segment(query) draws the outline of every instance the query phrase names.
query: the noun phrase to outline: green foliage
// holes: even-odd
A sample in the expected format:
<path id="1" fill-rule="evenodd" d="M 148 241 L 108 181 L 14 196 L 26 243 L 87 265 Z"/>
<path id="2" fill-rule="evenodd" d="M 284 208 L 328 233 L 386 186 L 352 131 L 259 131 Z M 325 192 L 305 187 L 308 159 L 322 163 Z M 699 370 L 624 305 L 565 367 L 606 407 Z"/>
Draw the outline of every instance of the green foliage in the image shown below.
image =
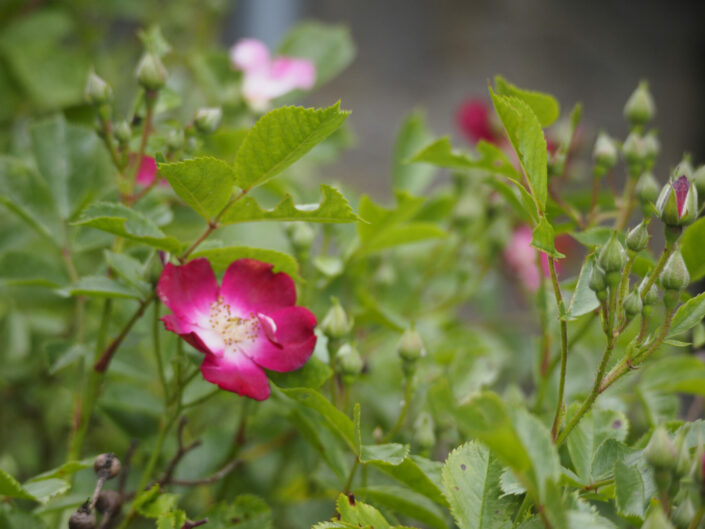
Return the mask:
<path id="1" fill-rule="evenodd" d="M 560 114 L 560 106 L 557 100 L 553 96 L 544 93 L 520 89 L 506 80 L 501 76 L 497 75 L 494 79 L 497 94 L 505 96 L 513 96 L 524 101 L 532 110 L 540 122 L 542 127 L 547 127 L 553 124 L 558 118 Z M 574 123 L 579 120 L 579 113 L 574 118 L 571 112 L 571 121 Z"/>
<path id="2" fill-rule="evenodd" d="M 230 264 L 239 259 L 253 259 L 263 261 L 274 265 L 273 272 L 283 272 L 295 278 L 299 278 L 299 267 L 295 258 L 287 254 L 273 250 L 245 247 L 218 247 L 199 250 L 192 255 L 192 258 L 207 258 L 215 271 L 225 271 Z"/>
<path id="3" fill-rule="evenodd" d="M 298 107 L 282 107 L 268 113 L 257 121 L 244 138 L 237 152 L 234 167 L 236 183 L 240 188 L 248 190 L 264 183 L 280 173 L 304 155 L 344 123 L 350 112 L 340 111 L 340 102 L 326 109 L 317 110 Z"/>

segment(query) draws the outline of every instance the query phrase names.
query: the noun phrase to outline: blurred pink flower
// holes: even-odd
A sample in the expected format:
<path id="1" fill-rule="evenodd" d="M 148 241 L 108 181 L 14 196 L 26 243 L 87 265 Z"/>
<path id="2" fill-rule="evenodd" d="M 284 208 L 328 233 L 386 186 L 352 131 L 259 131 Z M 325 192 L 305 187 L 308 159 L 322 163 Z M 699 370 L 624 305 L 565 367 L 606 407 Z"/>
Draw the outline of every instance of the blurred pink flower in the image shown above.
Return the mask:
<path id="1" fill-rule="evenodd" d="M 537 250 L 531 246 L 532 236 L 532 230 L 527 226 L 523 225 L 515 229 L 510 241 L 504 250 L 504 258 L 510 269 L 516 274 L 520 281 L 528 291 L 534 292 L 538 289 L 540 279 L 539 272 L 536 265 L 536 256 Z M 540 252 L 541 268 L 545 278 L 550 275 L 547 254 Z"/>
<path id="2" fill-rule="evenodd" d="M 491 120 L 492 111 L 488 104 L 482 99 L 468 99 L 462 103 L 457 112 L 457 122 L 461 131 L 473 145 L 482 140 L 498 145 L 504 144 L 504 137 L 493 128 Z"/>
<path id="3" fill-rule="evenodd" d="M 226 271 L 220 287 L 208 259 L 198 258 L 180 266 L 166 265 L 158 282 L 157 293 L 162 302 L 173 311 L 162 318 L 167 329 L 177 334 L 205 355 L 201 367 L 202 377 L 223 389 L 258 400 L 266 400 L 270 394 L 270 386 L 264 369 L 280 372 L 293 371 L 303 366 L 312 354 L 316 343 L 314 329 L 317 319 L 308 309 L 296 305 L 296 290 L 293 280 L 285 273 L 273 273 L 271 264 L 249 259 L 241 259 L 232 263 Z"/>
<path id="4" fill-rule="evenodd" d="M 266 110 L 270 100 L 283 95 L 295 89 L 311 89 L 315 83 L 316 75 L 315 65 L 310 60 L 304 59 L 280 56 L 272 59 L 266 45 L 257 39 L 241 39 L 230 49 L 230 60 L 234 69 L 242 71 L 244 75 L 242 91 L 244 98 L 253 109 L 260 111 Z"/>
<path id="5" fill-rule="evenodd" d="M 144 155 L 142 158 L 136 174 L 136 181 L 139 186 L 146 187 L 152 185 L 157 175 L 158 170 L 156 161 L 153 157 Z M 130 154 L 130 163 L 133 164 L 137 157 L 137 153 Z M 159 180 L 159 185 L 168 186 L 168 181 L 163 178 Z"/>

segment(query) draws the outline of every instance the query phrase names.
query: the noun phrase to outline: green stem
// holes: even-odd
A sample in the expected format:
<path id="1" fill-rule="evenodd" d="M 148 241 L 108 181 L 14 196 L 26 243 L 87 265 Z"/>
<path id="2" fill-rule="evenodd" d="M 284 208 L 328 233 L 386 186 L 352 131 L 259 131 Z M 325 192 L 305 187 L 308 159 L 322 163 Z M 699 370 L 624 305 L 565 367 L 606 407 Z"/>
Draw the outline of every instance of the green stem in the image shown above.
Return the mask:
<path id="1" fill-rule="evenodd" d="M 603 169 L 599 166 L 595 166 L 593 172 L 592 190 L 591 197 L 591 203 L 588 218 L 588 225 L 592 225 L 595 218 L 599 196 L 600 189 L 600 185 L 602 178 L 605 174 Z"/>
<path id="2" fill-rule="evenodd" d="M 404 399 L 402 408 L 396 422 L 387 434 L 383 437 L 382 443 L 388 442 L 402 427 L 405 423 L 413 396 L 414 391 L 413 382 L 413 375 L 405 376 L 405 382 Z"/>
<path id="3" fill-rule="evenodd" d="M 96 403 L 103 374 L 90 368 L 88 375 L 88 379 L 85 383 L 81 400 L 80 411 L 77 428 L 75 428 L 69 451 L 68 460 L 76 460 L 80 459 L 82 452 L 86 434 Z M 96 342 L 95 354 L 97 358 L 105 345 L 112 307 L 112 299 L 106 299 L 103 306 L 101 321 Z"/>
<path id="4" fill-rule="evenodd" d="M 618 309 L 621 307 L 628 290 L 630 281 L 629 280 L 630 275 L 633 264 L 637 254 L 631 252 L 623 271 L 619 286 L 618 297 L 617 296 L 616 306 Z M 623 327 L 625 314 L 620 312 L 620 315 L 618 327 Z"/>
<path id="5" fill-rule="evenodd" d="M 675 244 L 671 242 L 667 238 L 665 247 L 657 264 L 653 271 L 652 271 L 646 284 L 641 290 L 642 303 L 647 293 L 653 285 L 664 267 L 669 257 L 675 248 Z"/>
<path id="6" fill-rule="evenodd" d="M 700 523 L 705 515 L 705 505 L 701 505 L 688 527 L 688 529 L 697 529 Z"/>
<path id="7" fill-rule="evenodd" d="M 635 192 L 638 175 L 629 175 L 626 182 L 622 196 L 620 200 L 620 206 L 619 213 L 614 226 L 615 230 L 620 231 L 624 230 L 633 209 Z"/>
<path id="8" fill-rule="evenodd" d="M 564 304 L 557 277 L 555 266 L 555 260 L 552 256 L 548 256 L 549 268 L 560 319 L 561 348 L 560 359 L 561 364 L 558 395 L 557 405 L 552 428 L 552 435 L 554 440 L 557 435 L 561 420 L 564 403 L 565 381 L 566 377 L 568 348 L 567 323 L 564 318 L 565 312 Z"/>
<path id="9" fill-rule="evenodd" d="M 357 470 L 360 462 L 358 456 L 356 456 L 353 466 L 347 480 L 344 490 L 345 493 L 349 493 L 351 491 L 352 483 L 354 479 Z"/>
<path id="10" fill-rule="evenodd" d="M 160 317 L 160 304 L 157 300 L 154 305 L 154 313 L 152 329 L 154 350 L 156 363 L 165 403 L 169 403 L 169 392 L 162 358 L 160 342 L 160 330 L 161 324 Z"/>

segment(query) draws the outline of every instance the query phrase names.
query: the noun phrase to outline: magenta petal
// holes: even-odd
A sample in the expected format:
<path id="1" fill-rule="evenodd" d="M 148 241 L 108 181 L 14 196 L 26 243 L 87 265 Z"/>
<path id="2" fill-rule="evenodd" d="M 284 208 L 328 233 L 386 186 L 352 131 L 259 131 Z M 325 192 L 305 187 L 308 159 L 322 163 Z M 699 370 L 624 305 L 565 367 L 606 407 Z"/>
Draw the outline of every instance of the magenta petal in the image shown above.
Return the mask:
<path id="1" fill-rule="evenodd" d="M 166 329 L 177 334 L 197 350 L 205 354 L 213 354 L 219 356 L 223 354 L 225 348 L 222 338 L 212 331 L 199 327 L 199 326 L 183 320 L 175 314 L 169 314 L 161 318 Z"/>
<path id="2" fill-rule="evenodd" d="M 283 94 L 295 89 L 308 89 L 312 88 L 315 82 L 316 73 L 314 64 L 310 60 L 284 57 L 279 57 L 274 60 L 271 67 L 270 75 L 273 82 L 279 87 L 279 91 Z"/>
<path id="3" fill-rule="evenodd" d="M 229 358 L 210 355 L 206 356 L 201 366 L 201 372 L 206 380 L 217 385 L 222 389 L 258 400 L 266 400 L 270 394 L 270 387 L 264 371 L 245 355 L 239 354 Z"/>
<path id="4" fill-rule="evenodd" d="M 254 39 L 241 39 L 230 49 L 230 59 L 234 68 L 246 72 L 261 71 L 265 71 L 269 70 L 270 64 L 270 55 L 266 45 L 261 41 Z"/>
<path id="5" fill-rule="evenodd" d="M 229 266 L 224 275 L 220 292 L 226 302 L 237 307 L 242 311 L 246 312 L 271 314 L 269 313 L 285 307 L 294 306 L 296 299 L 296 291 L 294 283 L 290 276 L 285 273 L 276 273 L 272 272 L 273 265 L 255 260 L 249 259 L 241 259 L 234 262 Z"/>
<path id="6" fill-rule="evenodd" d="M 488 105 L 483 100 L 471 99 L 463 103 L 459 109 L 457 115 L 457 119 L 459 127 L 469 140 L 474 144 L 482 140 L 492 143 L 496 143 L 498 139 L 492 130 L 490 122 L 490 110 Z"/>
<path id="7" fill-rule="evenodd" d="M 184 322 L 196 323 L 201 316 L 210 312 L 211 305 L 218 297 L 218 283 L 208 260 L 204 258 L 198 258 L 180 266 L 175 266 L 169 263 L 164 268 L 157 285 L 157 293 L 162 302 L 174 312 Z"/>
<path id="8" fill-rule="evenodd" d="M 316 324 L 316 318 L 309 310 L 303 307 L 296 306 L 285 308 L 267 315 L 274 323 L 274 342 L 264 333 L 260 334 L 259 338 L 252 346 L 245 349 L 245 353 L 260 366 L 278 372 L 286 372 L 298 369 L 304 365 L 313 352 L 316 342 L 316 337 L 313 331 Z"/>
<path id="9" fill-rule="evenodd" d="M 155 159 L 149 156 L 143 156 L 140 163 L 136 177 L 136 180 L 138 184 L 144 187 L 150 186 L 155 180 L 157 173 L 157 165 Z"/>
<path id="10" fill-rule="evenodd" d="M 671 184 L 675 193 L 676 200 L 679 218 L 683 215 L 683 209 L 685 205 L 690 186 L 688 179 L 685 175 L 682 175 Z"/>

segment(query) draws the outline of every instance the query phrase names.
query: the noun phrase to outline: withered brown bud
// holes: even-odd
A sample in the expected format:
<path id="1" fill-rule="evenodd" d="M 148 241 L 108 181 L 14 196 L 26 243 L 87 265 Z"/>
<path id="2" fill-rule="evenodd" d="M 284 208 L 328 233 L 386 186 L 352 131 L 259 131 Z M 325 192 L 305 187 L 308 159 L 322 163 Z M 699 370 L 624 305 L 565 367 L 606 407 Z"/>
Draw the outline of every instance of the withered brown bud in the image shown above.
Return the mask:
<path id="1" fill-rule="evenodd" d="M 99 477 L 108 480 L 118 475 L 121 470 L 121 464 L 118 458 L 112 453 L 104 453 L 97 456 L 94 463 L 94 470 Z"/>
<path id="2" fill-rule="evenodd" d="M 96 519 L 94 514 L 92 513 L 88 502 L 86 502 L 75 512 L 72 514 L 69 520 L 69 529 L 94 529 L 96 525 Z"/>
<path id="3" fill-rule="evenodd" d="M 102 514 L 108 512 L 114 512 L 118 510 L 121 504 L 121 495 L 117 491 L 111 490 L 104 490 L 100 492 L 95 504 L 96 510 Z"/>

